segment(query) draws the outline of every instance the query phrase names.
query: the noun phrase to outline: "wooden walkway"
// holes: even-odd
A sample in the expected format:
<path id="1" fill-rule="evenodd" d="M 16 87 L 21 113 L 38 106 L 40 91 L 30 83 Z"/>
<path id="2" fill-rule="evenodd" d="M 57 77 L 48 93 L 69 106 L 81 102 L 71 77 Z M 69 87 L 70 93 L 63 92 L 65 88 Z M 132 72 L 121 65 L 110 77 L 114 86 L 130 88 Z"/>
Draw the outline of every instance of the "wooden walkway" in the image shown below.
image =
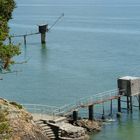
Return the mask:
<path id="1" fill-rule="evenodd" d="M 31 104 L 23 104 L 23 105 L 28 111 L 33 113 L 34 114 L 42 114 L 43 117 L 43 114 L 47 114 L 51 116 L 64 116 L 71 113 L 75 110 L 79 110 L 81 108 L 86 108 L 92 105 L 103 104 L 105 102 L 111 101 L 117 99 L 123 95 L 119 95 L 119 93 L 118 89 L 113 89 L 115 90 L 111 90 L 104 92 L 96 94 L 90 97 L 84 98 L 79 99 L 79 101 L 73 104 L 68 104 L 61 107 L 49 106 L 45 105 Z"/>
<path id="2" fill-rule="evenodd" d="M 44 115 L 45 114 L 50 115 L 54 117 L 61 116 L 73 115 L 73 121 L 76 121 L 78 118 L 78 110 L 80 110 L 82 108 L 87 108 L 89 113 L 89 120 L 93 120 L 94 118 L 94 106 L 99 104 L 103 104 L 102 107 L 102 118 L 104 118 L 104 104 L 105 102 L 109 102 L 110 104 L 110 115 L 112 115 L 113 111 L 112 104 L 113 106 L 113 100 L 117 100 L 117 105 L 118 117 L 121 113 L 121 102 L 126 102 L 127 110 L 127 111 L 131 111 L 132 114 L 133 110 L 133 106 L 135 107 L 139 107 L 139 111 L 140 109 L 140 78 L 138 77 L 124 76 L 126 77 L 119 78 L 118 81 L 118 89 L 115 89 L 99 93 L 93 95 L 89 97 L 80 98 L 76 103 L 67 104 L 61 107 L 54 107 L 45 105 L 27 104 L 22 105 L 29 110 L 30 108 L 30 112 L 34 113 L 34 114 L 36 113 Z M 137 97 L 138 105 L 134 104 L 133 101 L 133 97 Z M 122 96 L 126 96 L 126 100 L 122 100 Z"/>
<path id="3" fill-rule="evenodd" d="M 79 110 L 81 108 L 87 108 L 92 105 L 103 104 L 105 102 L 106 102 L 117 99 L 122 96 L 124 95 L 119 95 L 119 93 L 118 89 L 114 89 L 112 90 L 111 90 L 104 92 L 96 94 L 90 97 L 80 99 L 76 104 L 72 104 L 66 105 L 62 107 L 57 110 L 56 110 L 55 114 L 58 115 L 66 115 L 71 113 L 75 110 Z"/>
<path id="4" fill-rule="evenodd" d="M 116 95 L 118 96 L 113 96 L 106 99 L 100 100 L 94 102 L 88 103 L 84 105 L 80 105 L 81 108 L 85 108 L 91 105 L 102 104 L 105 102 L 106 102 L 117 99 L 123 95 Z"/>
<path id="5" fill-rule="evenodd" d="M 48 29 L 48 24 L 38 25 L 38 31 L 36 32 L 27 33 L 23 34 L 15 35 L 10 35 L 9 38 L 9 44 L 13 43 L 12 42 L 12 38 L 18 38 L 23 37 L 24 41 L 24 45 L 26 45 L 26 41 L 27 43 L 26 39 L 28 36 L 37 35 L 37 34 L 41 34 L 41 38 L 43 34 L 44 35 L 43 42 L 42 41 L 43 45 L 45 42 L 46 32 L 52 31 L 51 30 L 57 23 L 63 16 L 64 18 L 64 14 L 63 12 L 49 28 Z M 41 31 L 40 29 L 41 27 Z"/>

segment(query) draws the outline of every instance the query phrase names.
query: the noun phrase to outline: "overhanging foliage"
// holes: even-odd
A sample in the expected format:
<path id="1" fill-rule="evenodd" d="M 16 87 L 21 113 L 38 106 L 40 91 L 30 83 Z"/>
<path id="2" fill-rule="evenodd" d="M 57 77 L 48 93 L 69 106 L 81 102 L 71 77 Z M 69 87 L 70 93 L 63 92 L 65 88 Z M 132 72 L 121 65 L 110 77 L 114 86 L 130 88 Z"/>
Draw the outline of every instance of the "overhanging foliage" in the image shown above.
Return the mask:
<path id="1" fill-rule="evenodd" d="M 20 54 L 20 51 L 19 46 L 16 46 L 12 44 L 6 45 L 5 46 L 4 42 L 8 37 L 9 29 L 8 25 L 8 21 L 12 18 L 12 14 L 14 7 L 15 9 L 15 4 L 14 0 L 0 0 L 0 61 L 1 69 L 7 69 L 8 67 L 11 63 L 12 62 L 11 59 L 13 57 Z"/>

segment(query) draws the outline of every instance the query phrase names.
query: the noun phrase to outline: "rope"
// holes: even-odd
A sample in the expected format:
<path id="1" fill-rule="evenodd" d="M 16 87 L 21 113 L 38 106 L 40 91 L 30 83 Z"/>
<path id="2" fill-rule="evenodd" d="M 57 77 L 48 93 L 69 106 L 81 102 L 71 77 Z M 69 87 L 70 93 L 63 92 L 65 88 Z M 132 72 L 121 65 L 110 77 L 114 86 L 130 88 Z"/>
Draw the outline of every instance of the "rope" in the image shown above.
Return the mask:
<path id="1" fill-rule="evenodd" d="M 64 15 L 64 13 L 62 13 L 60 17 L 58 17 L 56 21 L 52 24 L 48 30 L 49 32 L 57 23 Z"/>
<path id="2" fill-rule="evenodd" d="M 9 36 L 9 39 L 17 37 L 21 37 L 32 36 L 32 35 L 41 34 L 38 32 L 34 32 L 36 33 L 30 33 L 17 35 L 13 35 Z M 64 15 L 64 13 L 62 13 L 61 16 L 58 17 L 56 21 L 52 24 L 48 30 L 49 32 L 57 23 Z"/>

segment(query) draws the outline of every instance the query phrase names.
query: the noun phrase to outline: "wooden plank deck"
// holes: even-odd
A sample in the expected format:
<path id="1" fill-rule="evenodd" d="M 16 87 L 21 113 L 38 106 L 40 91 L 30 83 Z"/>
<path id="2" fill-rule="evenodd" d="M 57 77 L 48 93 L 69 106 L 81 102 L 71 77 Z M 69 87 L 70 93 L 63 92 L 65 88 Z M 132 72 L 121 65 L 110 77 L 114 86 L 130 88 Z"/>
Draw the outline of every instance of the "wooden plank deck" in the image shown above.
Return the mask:
<path id="1" fill-rule="evenodd" d="M 85 108 L 91 105 L 101 104 L 105 102 L 106 102 L 117 99 L 122 96 L 120 95 L 116 96 L 113 96 L 106 99 L 100 100 L 98 100 L 94 102 L 90 102 L 86 104 L 82 105 L 82 104 L 78 107 Z"/>

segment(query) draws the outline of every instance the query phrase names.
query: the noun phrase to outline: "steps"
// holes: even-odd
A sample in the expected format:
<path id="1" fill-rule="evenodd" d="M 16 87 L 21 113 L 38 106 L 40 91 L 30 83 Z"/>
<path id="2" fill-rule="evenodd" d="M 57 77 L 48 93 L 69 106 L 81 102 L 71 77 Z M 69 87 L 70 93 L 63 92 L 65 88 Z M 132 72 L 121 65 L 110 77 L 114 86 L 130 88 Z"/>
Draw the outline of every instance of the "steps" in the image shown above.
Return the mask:
<path id="1" fill-rule="evenodd" d="M 49 120 L 50 123 L 54 123 L 67 122 L 67 118 L 65 117 L 59 117 L 53 120 Z"/>
<path id="2" fill-rule="evenodd" d="M 56 138 L 54 133 L 50 126 L 47 124 L 45 124 L 43 120 L 37 120 L 39 121 L 35 121 L 36 125 L 38 125 L 42 130 L 43 134 L 48 135 L 46 136 L 52 140 L 55 140 Z"/>

